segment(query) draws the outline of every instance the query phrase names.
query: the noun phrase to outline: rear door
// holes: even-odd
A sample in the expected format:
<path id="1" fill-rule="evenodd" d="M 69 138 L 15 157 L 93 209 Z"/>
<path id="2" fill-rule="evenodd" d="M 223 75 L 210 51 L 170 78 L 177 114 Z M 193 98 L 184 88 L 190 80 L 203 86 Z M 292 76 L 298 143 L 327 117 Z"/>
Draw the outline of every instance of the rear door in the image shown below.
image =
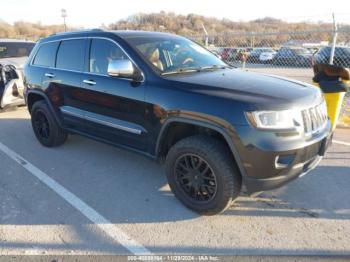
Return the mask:
<path id="1" fill-rule="evenodd" d="M 54 106 L 61 112 L 63 123 L 65 127 L 73 130 L 84 132 L 85 128 L 84 114 L 75 110 L 69 110 L 80 107 L 81 85 L 82 72 L 84 67 L 85 59 L 86 39 L 81 38 L 79 39 L 72 39 L 62 40 L 59 44 L 56 57 L 55 68 L 51 68 L 44 73 L 43 86 L 46 86 L 50 98 Z"/>
<path id="2" fill-rule="evenodd" d="M 33 89 L 40 91 L 47 92 L 47 88 L 50 83 L 48 81 L 49 79 L 44 75 L 49 74 L 53 74 L 55 70 L 55 63 L 56 55 L 59 44 L 59 42 L 47 42 L 45 43 L 41 43 L 40 46 L 36 47 L 36 51 L 35 55 L 31 61 L 29 65 L 25 66 L 24 72 L 25 78 L 25 85 Z M 45 87 L 42 86 L 45 80 Z"/>

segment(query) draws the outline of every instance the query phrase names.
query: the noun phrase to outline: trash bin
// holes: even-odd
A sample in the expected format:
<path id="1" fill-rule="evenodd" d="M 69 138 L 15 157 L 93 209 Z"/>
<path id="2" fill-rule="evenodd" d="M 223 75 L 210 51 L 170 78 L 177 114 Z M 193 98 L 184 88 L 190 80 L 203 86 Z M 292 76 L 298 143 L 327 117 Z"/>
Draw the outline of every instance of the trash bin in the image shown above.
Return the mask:
<path id="1" fill-rule="evenodd" d="M 326 101 L 328 114 L 332 125 L 332 129 L 333 131 L 336 127 L 344 97 L 346 93 L 350 90 L 350 74 L 349 70 L 344 67 L 340 66 L 336 64 L 332 65 L 326 64 L 325 59 L 321 59 L 316 57 L 314 60 L 314 76 L 313 81 L 315 85 L 319 87 L 322 91 L 324 95 Z"/>

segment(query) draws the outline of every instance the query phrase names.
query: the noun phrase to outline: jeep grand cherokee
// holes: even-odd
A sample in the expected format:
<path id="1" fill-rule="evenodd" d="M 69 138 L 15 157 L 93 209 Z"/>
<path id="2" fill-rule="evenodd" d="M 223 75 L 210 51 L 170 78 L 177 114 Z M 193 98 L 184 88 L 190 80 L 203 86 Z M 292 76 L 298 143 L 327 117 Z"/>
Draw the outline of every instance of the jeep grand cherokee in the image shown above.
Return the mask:
<path id="1" fill-rule="evenodd" d="M 307 84 L 271 76 L 250 73 L 232 68 L 201 46 L 185 38 L 171 34 L 135 31 L 111 31 L 93 30 L 59 34 L 43 39 L 37 44 L 25 68 L 26 99 L 35 135 L 42 145 L 49 147 L 59 146 L 65 142 L 68 134 L 80 134 L 100 141 L 130 149 L 165 162 L 166 172 L 169 184 L 176 197 L 188 207 L 202 214 L 215 214 L 225 210 L 240 193 L 243 183 L 249 194 L 280 187 L 293 179 L 305 174 L 318 164 L 330 140 L 330 124 L 327 116 L 324 99 L 319 90 Z"/>

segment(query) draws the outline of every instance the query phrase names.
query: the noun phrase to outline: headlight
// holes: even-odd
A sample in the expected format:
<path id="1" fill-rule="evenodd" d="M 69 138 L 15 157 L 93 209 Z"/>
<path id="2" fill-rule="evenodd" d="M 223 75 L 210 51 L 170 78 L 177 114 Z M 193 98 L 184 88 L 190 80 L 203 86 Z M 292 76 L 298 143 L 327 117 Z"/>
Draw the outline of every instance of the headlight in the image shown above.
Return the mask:
<path id="1" fill-rule="evenodd" d="M 279 129 L 279 130 L 296 128 L 302 126 L 302 116 L 300 111 L 296 110 L 285 110 L 281 111 L 261 111 L 247 112 L 246 114 L 249 121 L 254 127 L 261 129 L 275 129 L 273 130 Z"/>

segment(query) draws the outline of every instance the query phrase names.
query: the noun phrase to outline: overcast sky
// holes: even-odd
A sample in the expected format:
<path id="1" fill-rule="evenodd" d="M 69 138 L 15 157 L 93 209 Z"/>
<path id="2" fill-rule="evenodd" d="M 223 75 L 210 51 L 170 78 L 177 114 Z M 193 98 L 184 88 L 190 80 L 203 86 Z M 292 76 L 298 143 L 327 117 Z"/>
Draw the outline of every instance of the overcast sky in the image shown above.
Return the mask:
<path id="1" fill-rule="evenodd" d="M 61 13 L 60 11 L 63 7 L 68 11 L 67 23 L 72 26 L 80 26 L 89 28 L 94 27 L 98 27 L 103 23 L 107 25 L 118 20 L 140 12 L 146 13 L 164 11 L 174 12 L 178 14 L 184 14 L 193 13 L 220 18 L 226 18 L 236 21 L 246 21 L 267 16 L 284 19 L 291 22 L 304 20 L 316 22 L 320 20 L 327 21 L 331 21 L 331 13 L 335 12 L 338 21 L 344 23 L 350 23 L 350 0 L 334 0 L 330 1 L 312 0 L 220 0 L 93 0 L 95 1 L 84 0 L 1 0 L 0 9 L 0 19 L 4 20 L 9 23 L 20 20 L 35 22 L 41 21 L 44 24 L 55 24 L 62 23 Z"/>

